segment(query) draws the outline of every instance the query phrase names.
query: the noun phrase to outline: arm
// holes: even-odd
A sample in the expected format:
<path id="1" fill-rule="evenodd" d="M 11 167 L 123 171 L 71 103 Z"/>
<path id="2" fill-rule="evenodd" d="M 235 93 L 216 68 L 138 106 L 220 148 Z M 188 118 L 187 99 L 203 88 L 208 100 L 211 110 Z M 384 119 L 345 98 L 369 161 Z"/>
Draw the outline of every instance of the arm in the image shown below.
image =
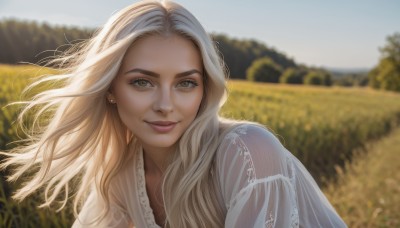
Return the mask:
<path id="1" fill-rule="evenodd" d="M 217 169 L 221 192 L 227 209 L 225 227 L 347 227 L 324 196 L 303 165 L 288 152 L 274 135 L 265 129 L 258 126 L 245 125 L 236 128 L 226 136 L 217 154 Z"/>
<path id="2" fill-rule="evenodd" d="M 280 176 L 274 176 L 266 179 L 257 180 L 240 191 L 231 202 L 228 211 L 225 223 L 225 227 L 269 227 L 298 227 L 298 215 L 293 190 L 287 178 Z"/>

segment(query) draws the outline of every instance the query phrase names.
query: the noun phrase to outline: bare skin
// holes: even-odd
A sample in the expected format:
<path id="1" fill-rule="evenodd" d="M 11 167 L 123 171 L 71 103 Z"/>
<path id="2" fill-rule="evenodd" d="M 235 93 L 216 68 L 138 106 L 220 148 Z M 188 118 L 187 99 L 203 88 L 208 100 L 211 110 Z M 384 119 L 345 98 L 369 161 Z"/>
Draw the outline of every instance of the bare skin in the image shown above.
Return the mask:
<path id="1" fill-rule="evenodd" d="M 146 159 L 149 161 L 145 163 L 145 170 L 146 188 L 148 197 L 149 199 L 151 209 L 152 208 L 153 212 L 156 222 L 159 226 L 164 227 L 166 218 L 165 211 L 163 203 L 162 191 L 161 190 L 163 178 L 163 174 L 158 168 L 154 169 L 155 165 L 151 166 L 151 165 L 147 163 L 151 163 L 150 159 Z M 146 170 L 146 166 L 148 167 Z"/>
<path id="2" fill-rule="evenodd" d="M 168 159 L 175 150 L 176 145 L 180 138 L 196 117 L 203 97 L 204 88 L 201 56 L 198 50 L 192 42 L 178 35 L 172 34 L 167 36 L 153 35 L 136 41 L 126 52 L 119 72 L 111 87 L 110 98 L 115 100 L 120 118 L 141 143 L 144 153 L 144 165 L 147 195 L 157 224 L 163 227 L 165 222 L 165 213 L 163 200 L 161 192 L 164 171 L 168 165 Z"/>

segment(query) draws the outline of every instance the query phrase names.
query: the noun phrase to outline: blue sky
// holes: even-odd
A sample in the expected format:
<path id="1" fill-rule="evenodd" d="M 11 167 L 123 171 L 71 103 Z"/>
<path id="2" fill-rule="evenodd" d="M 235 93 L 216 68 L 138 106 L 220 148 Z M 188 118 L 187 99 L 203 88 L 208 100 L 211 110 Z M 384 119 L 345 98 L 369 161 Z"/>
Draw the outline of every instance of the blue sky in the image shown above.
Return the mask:
<path id="1" fill-rule="evenodd" d="M 400 32 L 400 1 L 394 0 L 374 0 L 352 1 L 338 0 L 332 1 L 310 0 L 286 0 L 282 1 L 262 0 L 175 0 L 192 12 L 209 32 L 225 33 L 231 37 L 240 38 L 254 38 L 274 48 L 292 58 L 297 62 L 312 66 L 319 66 L 339 68 L 370 68 L 377 64 L 380 56 L 378 48 L 384 45 L 387 36 L 396 32 Z M 54 24 L 73 25 L 83 27 L 94 27 L 102 25 L 112 13 L 136 1 L 132 0 L 62 0 L 37 0 L 33 1 L 25 0 L 0 0 L 0 18 L 14 18 L 44 21 Z"/>

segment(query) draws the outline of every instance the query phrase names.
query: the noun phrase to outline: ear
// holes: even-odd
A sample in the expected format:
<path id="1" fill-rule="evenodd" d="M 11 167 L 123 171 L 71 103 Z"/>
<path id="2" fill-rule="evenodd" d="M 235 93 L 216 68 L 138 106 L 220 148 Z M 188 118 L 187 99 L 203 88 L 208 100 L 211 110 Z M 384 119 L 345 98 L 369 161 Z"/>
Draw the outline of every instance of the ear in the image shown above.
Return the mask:
<path id="1" fill-rule="evenodd" d="M 109 103 L 114 104 L 116 103 L 116 100 L 114 95 L 109 91 L 108 91 L 106 96 Z"/>

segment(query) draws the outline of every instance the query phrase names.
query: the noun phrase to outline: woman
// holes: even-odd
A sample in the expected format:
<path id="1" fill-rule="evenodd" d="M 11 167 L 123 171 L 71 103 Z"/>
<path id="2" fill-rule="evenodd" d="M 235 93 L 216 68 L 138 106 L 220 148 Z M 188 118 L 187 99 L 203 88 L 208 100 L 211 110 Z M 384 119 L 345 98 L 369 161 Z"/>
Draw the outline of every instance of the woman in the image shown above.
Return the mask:
<path id="1" fill-rule="evenodd" d="M 34 176 L 16 193 L 15 198 L 21 200 L 41 187 L 46 186 L 46 198 L 43 206 L 49 206 L 61 192 L 65 197 L 63 208 L 69 196 L 69 183 L 79 183 L 74 186 L 76 220 L 73 227 L 283 227 L 346 227 L 302 164 L 284 148 L 276 137 L 262 126 L 255 123 L 239 122 L 220 118 L 217 113 L 225 100 L 226 88 L 223 65 L 210 38 L 193 15 L 176 3 L 144 1 L 128 7 L 115 14 L 95 36 L 79 49 L 60 59 L 62 65 L 68 67 L 63 75 L 46 78 L 37 84 L 54 80 L 61 84 L 60 88 L 43 92 L 27 105 L 22 115 L 39 106 L 38 119 L 50 116 L 50 120 L 35 129 L 27 144 L 12 151 L 3 167 L 13 164 L 21 165 L 10 179 L 14 180 L 33 168 Z"/>

